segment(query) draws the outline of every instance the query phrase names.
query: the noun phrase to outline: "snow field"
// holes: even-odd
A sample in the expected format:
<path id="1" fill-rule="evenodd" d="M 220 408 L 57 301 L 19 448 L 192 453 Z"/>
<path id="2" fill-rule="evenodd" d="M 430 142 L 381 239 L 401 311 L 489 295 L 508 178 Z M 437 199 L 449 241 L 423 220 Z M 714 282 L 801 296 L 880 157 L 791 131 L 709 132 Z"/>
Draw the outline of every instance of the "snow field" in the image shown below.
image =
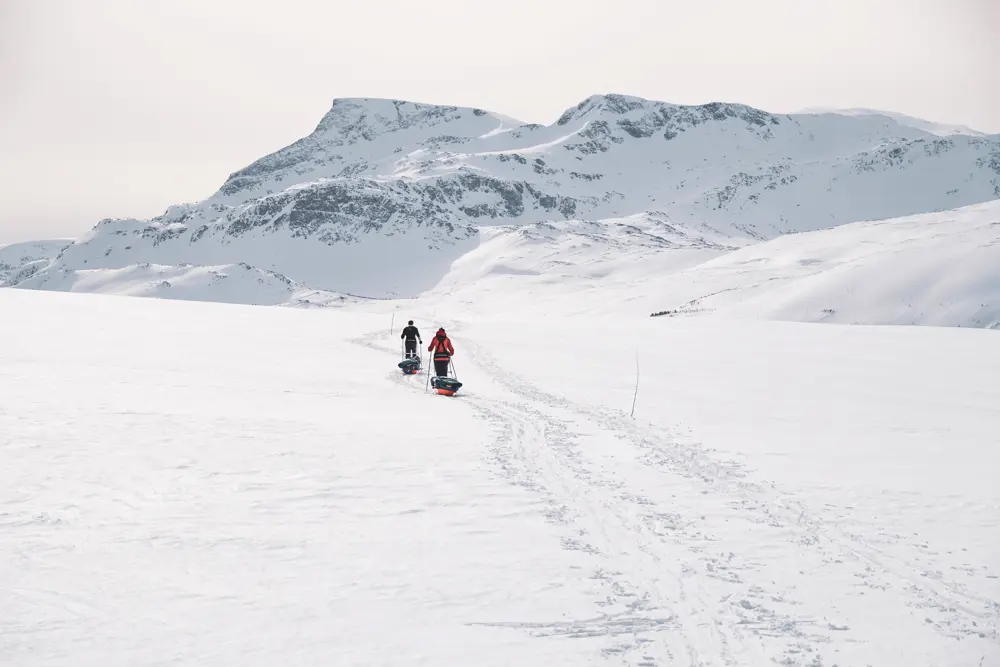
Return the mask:
<path id="1" fill-rule="evenodd" d="M 490 430 L 465 408 L 388 380 L 395 360 L 348 341 L 375 327 L 369 316 L 330 317 L 331 313 L 12 291 L 0 292 L 4 310 L 17 324 L 0 332 L 0 442 L 4 461 L 0 478 L 0 664 L 15 666 L 216 665 L 415 664 L 507 664 L 511 661 L 579 664 L 587 658 L 586 647 L 534 643 L 527 636 L 476 626 L 475 622 L 553 618 L 585 600 L 559 551 L 544 540 L 545 525 L 532 495 L 486 472 L 481 452 Z"/>
<path id="2" fill-rule="evenodd" d="M 706 664 L 808 664 L 959 665 L 998 660 L 997 621 L 1000 493 L 994 481 L 999 468 L 1000 344 L 992 332 L 902 328 L 815 326 L 797 324 L 661 320 L 623 324 L 619 319 L 545 318 L 516 326 L 499 319 L 461 326 L 490 366 L 522 394 L 569 420 L 599 425 L 614 440 L 601 451 L 592 441 L 576 440 L 592 461 L 584 476 L 620 500 L 637 497 L 638 514 L 674 543 L 659 554 L 708 591 L 704 615 L 734 633 L 718 645 Z M 634 391 L 636 350 L 640 355 L 640 386 L 635 421 L 627 419 Z M 546 348 L 544 354 L 525 355 L 531 346 Z"/>
<path id="3" fill-rule="evenodd" d="M 706 319 L 493 316 L 440 301 L 367 303 L 331 310 L 300 310 L 6 290 L 0 304 L 18 326 L 0 328 L 0 448 L 11 465 L 0 467 L 0 588 L 12 594 L 0 598 L 0 663 L 19 665 L 449 665 L 454 664 L 899 666 L 993 664 L 999 660 L 997 490 L 1000 356 L 994 331 L 826 326 Z M 462 389 L 454 399 L 424 393 L 426 377 L 399 374 L 399 327 L 412 317 L 428 342 L 440 323 L 453 337 Z M 630 419 L 636 350 L 642 366 L 636 419 Z M 395 308 L 396 336 L 387 330 Z"/>

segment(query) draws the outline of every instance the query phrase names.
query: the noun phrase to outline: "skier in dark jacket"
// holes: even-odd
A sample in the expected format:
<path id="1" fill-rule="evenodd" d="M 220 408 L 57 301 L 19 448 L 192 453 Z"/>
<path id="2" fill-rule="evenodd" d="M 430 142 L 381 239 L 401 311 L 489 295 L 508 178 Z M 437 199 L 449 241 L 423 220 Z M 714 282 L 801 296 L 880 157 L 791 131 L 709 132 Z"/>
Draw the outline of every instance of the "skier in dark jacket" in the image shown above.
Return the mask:
<path id="1" fill-rule="evenodd" d="M 433 358 L 435 369 L 435 375 L 441 377 L 447 377 L 451 358 L 454 354 L 454 348 L 443 327 L 439 328 L 428 349 L 430 351 L 434 353 Z"/>
<path id="2" fill-rule="evenodd" d="M 417 350 L 417 340 L 422 346 L 422 339 L 418 330 L 411 319 L 401 333 L 401 337 L 405 342 L 405 353 L 404 357 L 407 359 L 418 357 Z"/>

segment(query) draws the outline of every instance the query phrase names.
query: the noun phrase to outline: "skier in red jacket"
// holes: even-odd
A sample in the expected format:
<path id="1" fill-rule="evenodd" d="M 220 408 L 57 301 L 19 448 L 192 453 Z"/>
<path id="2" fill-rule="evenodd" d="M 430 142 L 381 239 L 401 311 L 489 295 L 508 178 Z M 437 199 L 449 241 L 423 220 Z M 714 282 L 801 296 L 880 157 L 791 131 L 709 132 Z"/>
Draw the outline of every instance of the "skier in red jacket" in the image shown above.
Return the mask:
<path id="1" fill-rule="evenodd" d="M 451 358 L 454 354 L 454 348 L 444 329 L 440 327 L 427 350 L 434 353 L 433 359 L 435 370 L 435 375 L 441 377 L 447 377 Z"/>

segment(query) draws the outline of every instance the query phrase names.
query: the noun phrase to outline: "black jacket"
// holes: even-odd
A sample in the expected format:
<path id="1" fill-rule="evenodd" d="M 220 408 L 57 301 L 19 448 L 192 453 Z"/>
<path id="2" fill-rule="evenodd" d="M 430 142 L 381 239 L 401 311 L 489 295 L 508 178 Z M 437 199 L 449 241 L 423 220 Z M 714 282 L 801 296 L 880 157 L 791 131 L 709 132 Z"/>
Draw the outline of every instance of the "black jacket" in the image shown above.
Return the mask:
<path id="1" fill-rule="evenodd" d="M 401 339 L 404 338 L 408 340 L 414 340 L 419 339 L 422 341 L 418 328 L 412 325 L 407 325 L 403 330 L 401 335 Z"/>

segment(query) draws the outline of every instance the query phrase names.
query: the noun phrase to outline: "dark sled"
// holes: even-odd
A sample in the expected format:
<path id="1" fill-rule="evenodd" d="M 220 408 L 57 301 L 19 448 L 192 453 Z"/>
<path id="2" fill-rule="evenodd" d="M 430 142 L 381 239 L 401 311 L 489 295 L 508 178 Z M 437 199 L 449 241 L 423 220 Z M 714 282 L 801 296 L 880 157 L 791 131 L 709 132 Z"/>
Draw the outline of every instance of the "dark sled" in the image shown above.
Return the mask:
<path id="1" fill-rule="evenodd" d="M 398 366 L 404 374 L 415 374 L 420 370 L 421 366 L 419 358 L 410 358 L 398 363 Z"/>
<path id="2" fill-rule="evenodd" d="M 430 385 L 436 390 L 438 394 L 448 396 L 454 396 L 462 385 L 463 384 L 454 378 L 439 376 L 431 378 Z"/>

